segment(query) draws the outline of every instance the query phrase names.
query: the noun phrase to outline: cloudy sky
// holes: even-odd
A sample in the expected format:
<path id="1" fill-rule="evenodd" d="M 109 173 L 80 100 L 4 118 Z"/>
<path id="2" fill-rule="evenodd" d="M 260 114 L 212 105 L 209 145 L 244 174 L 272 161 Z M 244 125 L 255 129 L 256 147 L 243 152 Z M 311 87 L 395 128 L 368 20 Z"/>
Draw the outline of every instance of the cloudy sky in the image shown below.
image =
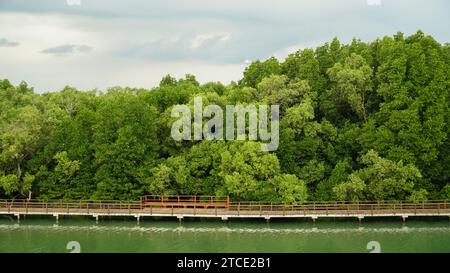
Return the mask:
<path id="1" fill-rule="evenodd" d="M 36 92 L 58 91 L 68 84 L 84 90 L 96 88 L 104 89 L 110 86 L 152 87 L 158 84 L 162 76 L 170 74 L 178 78 L 187 73 L 195 74 L 200 82 L 221 81 L 225 83 L 240 79 L 248 61 L 274 56 L 281 58 L 301 48 L 315 47 L 336 37 L 347 43 L 354 37 L 369 41 L 381 36 L 395 34 L 398 30 L 410 35 L 420 29 L 433 36 L 441 43 L 450 42 L 450 1 L 446 0 L 158 0 L 0 0 L 0 79 L 6 78 L 16 84 L 23 80 L 35 87 Z M 369 5 L 368 2 L 381 2 L 381 5 Z"/>

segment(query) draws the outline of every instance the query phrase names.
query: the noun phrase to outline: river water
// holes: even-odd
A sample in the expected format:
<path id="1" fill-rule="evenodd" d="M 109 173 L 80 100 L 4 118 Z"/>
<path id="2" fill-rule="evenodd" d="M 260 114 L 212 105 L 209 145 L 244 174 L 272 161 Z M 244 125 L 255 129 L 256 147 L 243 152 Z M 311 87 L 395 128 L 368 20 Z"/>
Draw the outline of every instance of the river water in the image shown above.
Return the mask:
<path id="1" fill-rule="evenodd" d="M 226 223 L 212 220 L 186 220 L 181 223 L 175 220 L 164 219 L 160 220 L 146 219 L 139 224 L 129 219 L 105 219 L 98 223 L 89 218 L 79 218 L 61 219 L 57 224 L 53 218 L 22 219 L 19 223 L 11 217 L 0 216 L 0 252 L 69 252 L 73 251 L 90 252 L 257 252 L 288 252 L 292 253 L 329 252 L 356 252 L 367 253 L 372 251 L 389 252 L 450 252 L 450 223 L 449 219 L 415 220 L 409 219 L 403 224 L 399 219 L 383 220 L 366 220 L 361 223 L 351 220 L 320 220 L 315 223 L 306 220 L 290 221 L 273 221 L 269 223 L 262 221 L 250 221 L 232 220 Z M 76 242 L 74 248 L 68 246 L 69 242 Z"/>

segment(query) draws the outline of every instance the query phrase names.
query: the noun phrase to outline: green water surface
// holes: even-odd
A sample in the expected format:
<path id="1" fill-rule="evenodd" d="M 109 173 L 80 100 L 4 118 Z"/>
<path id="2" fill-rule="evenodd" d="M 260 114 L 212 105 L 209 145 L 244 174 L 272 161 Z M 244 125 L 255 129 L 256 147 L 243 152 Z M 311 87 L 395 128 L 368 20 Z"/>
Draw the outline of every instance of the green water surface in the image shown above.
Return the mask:
<path id="1" fill-rule="evenodd" d="M 72 241 L 79 242 L 81 252 L 247 252 L 288 252 L 292 253 L 329 252 L 371 252 L 367 248 L 367 244 L 372 241 L 379 242 L 380 252 L 450 252 L 450 223 L 449 219 L 413 220 L 403 223 L 399 220 L 375 220 L 362 222 L 347 220 L 321 220 L 315 223 L 306 220 L 292 221 L 273 221 L 269 223 L 262 221 L 244 221 L 232 220 L 227 223 L 213 220 L 188 220 L 181 223 L 175 220 L 162 220 L 146 219 L 139 224 L 129 219 L 105 219 L 97 224 L 91 218 L 79 218 L 61 219 L 58 223 L 52 218 L 38 218 L 21 220 L 19 224 L 13 217 L 0 216 L 0 252 L 71 252 L 67 248 L 67 244 Z"/>

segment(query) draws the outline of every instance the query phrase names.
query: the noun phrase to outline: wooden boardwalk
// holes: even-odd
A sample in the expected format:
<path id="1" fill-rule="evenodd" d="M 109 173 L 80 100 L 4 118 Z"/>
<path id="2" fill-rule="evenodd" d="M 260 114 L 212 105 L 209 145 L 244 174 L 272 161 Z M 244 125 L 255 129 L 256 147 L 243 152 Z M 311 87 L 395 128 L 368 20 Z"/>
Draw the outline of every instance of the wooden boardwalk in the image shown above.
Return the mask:
<path id="1" fill-rule="evenodd" d="M 188 217 L 211 217 L 226 220 L 233 218 L 260 218 L 268 220 L 272 218 L 309 218 L 315 220 L 322 217 L 339 218 L 355 218 L 361 220 L 367 217 L 398 217 L 405 220 L 409 217 L 419 216 L 424 217 L 435 217 L 439 216 L 450 217 L 450 201 L 431 201 L 415 203 L 409 202 L 320 202 L 289 205 L 270 203 L 248 202 L 230 202 L 228 208 L 207 208 L 194 206 L 185 208 L 176 204 L 169 207 L 155 206 L 142 206 L 140 202 L 94 201 L 52 201 L 0 200 L 0 215 L 10 215 L 20 218 L 27 215 L 53 215 L 57 220 L 62 216 L 81 215 L 94 217 L 98 221 L 99 217 L 111 216 L 124 217 L 134 217 L 139 221 L 144 217 L 175 217 L 181 219 Z"/>

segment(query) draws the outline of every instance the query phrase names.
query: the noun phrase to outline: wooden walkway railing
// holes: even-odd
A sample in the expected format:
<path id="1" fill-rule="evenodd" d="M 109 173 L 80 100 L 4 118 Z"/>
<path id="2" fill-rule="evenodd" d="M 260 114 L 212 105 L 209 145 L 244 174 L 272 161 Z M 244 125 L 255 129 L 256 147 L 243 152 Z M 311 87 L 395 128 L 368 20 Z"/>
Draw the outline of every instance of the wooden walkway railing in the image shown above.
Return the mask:
<path id="1" fill-rule="evenodd" d="M 223 208 L 228 208 L 230 203 L 229 196 L 224 197 L 210 196 L 183 195 L 182 195 L 145 195 L 141 197 L 141 203 L 143 208 L 152 207 L 164 207 L 187 208 L 191 208 L 195 207 L 202 208 L 216 208 L 214 207 Z"/>
<path id="2" fill-rule="evenodd" d="M 440 200 L 438 201 L 415 202 L 401 201 L 385 201 L 351 202 L 311 202 L 300 204 L 291 205 L 281 204 L 272 204 L 253 202 L 249 202 L 231 203 L 229 209 L 237 212 L 241 214 L 258 211 L 264 212 L 268 211 L 275 215 L 290 215 L 294 214 L 313 215 L 342 215 L 342 216 L 355 214 L 376 215 L 393 215 L 410 214 L 427 213 L 439 215 L 443 213 L 450 213 L 450 202 L 447 200 Z"/>
<path id="3" fill-rule="evenodd" d="M 450 201 L 446 200 L 419 202 L 395 201 L 363 202 L 309 202 L 301 204 L 290 204 L 247 202 L 230 202 L 228 208 L 195 206 L 187 208 L 171 205 L 142 206 L 142 202 L 98 201 L 75 201 L 53 200 L 49 201 L 37 200 L 0 200 L 0 214 L 26 215 L 31 214 L 76 215 L 115 215 L 120 216 L 132 215 L 137 217 L 144 216 L 159 216 L 202 217 L 215 216 L 224 218 L 233 217 L 262 217 L 266 218 L 275 217 L 348 217 L 381 216 L 412 216 L 416 215 L 427 216 L 450 216 Z"/>

